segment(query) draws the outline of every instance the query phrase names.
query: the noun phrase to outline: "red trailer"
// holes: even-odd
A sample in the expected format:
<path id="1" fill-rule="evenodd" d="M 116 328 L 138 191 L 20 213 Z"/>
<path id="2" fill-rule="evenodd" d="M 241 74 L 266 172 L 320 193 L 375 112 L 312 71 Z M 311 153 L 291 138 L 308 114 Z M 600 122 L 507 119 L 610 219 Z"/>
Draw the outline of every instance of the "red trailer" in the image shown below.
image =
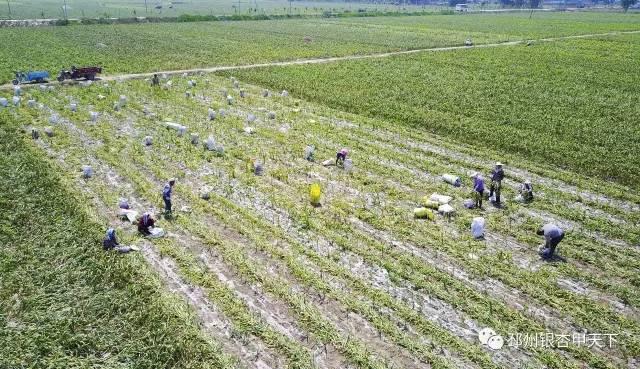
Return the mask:
<path id="1" fill-rule="evenodd" d="M 84 67 L 78 68 L 73 65 L 70 71 L 64 70 L 61 71 L 57 78 L 60 83 L 66 79 L 79 79 L 83 78 L 87 80 L 94 80 L 97 74 L 102 73 L 102 68 L 94 66 L 90 67 Z"/>

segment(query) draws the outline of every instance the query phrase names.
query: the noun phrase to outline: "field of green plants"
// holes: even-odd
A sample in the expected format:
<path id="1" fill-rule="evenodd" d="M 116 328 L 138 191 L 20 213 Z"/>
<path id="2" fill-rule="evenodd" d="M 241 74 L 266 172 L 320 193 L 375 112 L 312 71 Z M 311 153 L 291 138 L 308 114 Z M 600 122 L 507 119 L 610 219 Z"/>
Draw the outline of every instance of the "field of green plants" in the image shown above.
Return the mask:
<path id="1" fill-rule="evenodd" d="M 103 233 L 103 220 L 89 204 L 91 198 L 80 196 L 74 189 L 74 185 L 58 175 L 58 168 L 44 161 L 42 152 L 25 140 L 16 121 L 3 111 L 0 120 L 0 185 L 3 189 L 0 193 L 0 325 L 0 368 L 48 367 L 67 368 L 103 367 L 114 368 L 157 368 L 161 366 L 180 368 L 232 368 L 235 362 L 224 354 L 217 344 L 199 330 L 197 317 L 184 302 L 166 292 L 160 280 L 142 258 L 126 258 L 97 252 Z"/>
<path id="2" fill-rule="evenodd" d="M 72 18 L 115 17 L 119 18 L 130 17 L 176 17 L 184 14 L 201 15 L 266 14 L 321 14 L 325 11 L 356 11 L 361 8 L 370 11 L 411 11 L 424 9 L 420 6 L 410 5 L 397 6 L 392 4 L 358 3 L 331 1 L 319 1 L 307 0 L 290 2 L 285 0 L 244 0 L 240 1 L 226 0 L 213 0 L 168 1 L 116 0 L 105 1 L 89 0 L 66 0 L 67 8 L 66 16 Z M 64 18 L 64 2 L 60 0 L 10 0 L 0 6 L 0 19 Z"/>
<path id="3" fill-rule="evenodd" d="M 496 49 L 459 50 L 445 53 L 428 53 L 382 59 L 315 65 L 249 69 L 236 74 L 241 78 L 275 88 L 286 88 L 296 95 L 345 111 L 386 119 L 450 137 L 475 147 L 487 148 L 496 153 L 506 153 L 544 165 L 569 169 L 580 174 L 576 183 L 588 182 L 586 175 L 626 184 L 637 190 L 640 183 L 640 156 L 640 128 L 636 123 L 640 118 L 640 85 L 632 73 L 640 67 L 640 39 L 638 34 L 527 45 Z"/>
<path id="4" fill-rule="evenodd" d="M 163 74 L 159 85 L 117 74 L 459 45 L 469 36 L 478 43 L 640 30 L 637 15 L 594 13 L 484 15 L 137 25 L 0 29 L 0 42 L 17 46 L 1 50 L 0 69 L 6 74 L 27 54 L 35 65 L 64 66 L 74 55 L 81 63 L 101 63 L 112 76 L 102 81 L 23 87 L 18 94 L 4 85 L 0 95 L 0 368 L 282 368 L 361 369 L 636 368 L 640 366 L 640 217 L 638 141 L 640 33 L 429 52 L 323 64 L 244 69 L 213 74 Z M 502 208 L 468 209 L 462 203 L 472 195 L 470 174 L 477 171 L 487 177 L 495 161 L 506 162 Z M 142 238 L 134 225 L 117 215 L 123 199 L 139 212 L 151 211 L 167 235 L 158 239 Z M 557 260 L 544 263 L 537 254 L 543 239 L 534 232 L 547 221 L 566 229 Z M 416 219 L 413 211 L 432 193 L 452 196 L 453 216 Z M 102 251 L 101 239 L 108 227 L 116 228 L 120 242 L 140 249 L 127 255 Z M 173 215 L 163 215 L 162 189 L 169 178 L 176 178 Z M 342 148 L 349 149 L 352 169 L 322 165 Z M 534 184 L 535 200 L 527 204 L 516 201 L 518 186 L 528 178 Z M 500 349 L 479 342 L 482 329 L 490 328 L 505 341 Z M 471 235 L 472 220 L 481 215 L 487 223 L 483 239 Z M 455 188 L 442 180 L 443 173 L 461 177 L 462 185 Z M 304 159 L 312 145 L 315 159 Z M 320 188 L 319 203 L 310 194 Z M 87 165 L 94 174 L 82 176 Z"/>
<path id="5" fill-rule="evenodd" d="M 491 14 L 445 15 L 332 19 L 311 19 L 227 22 L 212 22 L 82 26 L 0 29 L 0 43 L 11 46 L 0 49 L 0 82 L 6 83 L 11 80 L 13 71 L 30 69 L 47 70 L 54 74 L 73 65 L 100 64 L 107 75 L 227 65 L 236 65 L 307 58 L 337 56 L 460 45 L 468 38 L 472 38 L 475 44 L 547 37 L 618 31 L 640 30 L 640 14 L 580 13 L 535 13 L 531 19 L 525 14 Z"/>
<path id="6" fill-rule="evenodd" d="M 42 212 L 43 220 L 56 219 L 70 229 L 64 240 L 85 240 L 76 247 L 44 241 L 43 247 L 75 284 L 92 297 L 100 300 L 101 283 L 132 282 L 121 287 L 140 299 L 138 279 L 150 278 L 147 268 L 153 268 L 170 291 L 184 300 L 196 315 L 210 342 L 193 335 L 181 342 L 195 353 L 171 353 L 171 357 L 150 357 L 148 363 L 172 362 L 179 355 L 213 356 L 212 368 L 232 364 L 249 368 L 608 368 L 635 367 L 640 351 L 638 227 L 640 197 L 629 188 L 554 171 L 523 158 L 508 161 L 504 209 L 463 210 L 462 201 L 470 196 L 469 172 L 489 172 L 495 152 L 486 146 L 466 146 L 429 133 L 423 127 L 399 124 L 391 117 L 364 117 L 298 98 L 305 92 L 294 84 L 286 95 L 224 77 L 201 75 L 163 79 L 164 88 L 151 88 L 148 81 L 97 82 L 91 85 L 25 89 L 19 106 L 2 109 L 0 119 L 7 123 L 7 152 L 16 150 L 29 156 L 12 158 L 6 168 L 23 166 L 39 153 L 50 162 L 31 176 L 2 178 L 25 189 L 11 196 L 27 197 L 33 187 L 46 190 L 51 170 L 57 167 L 65 193 L 36 192 L 31 209 L 44 201 L 52 209 L 86 199 L 80 209 L 84 224 Z M 145 341 L 118 331 L 90 331 L 111 344 L 109 354 L 95 355 L 102 343 L 68 335 L 84 328 L 74 320 L 54 321 L 48 340 L 61 340 L 59 351 L 43 359 L 49 363 L 85 353 L 93 355 L 86 362 L 96 365 L 125 365 L 148 340 L 157 344 L 153 331 L 161 328 L 179 335 L 191 328 L 147 327 L 163 317 L 134 317 L 137 326 L 126 327 L 145 336 Z M 51 291 L 21 290 L 17 282 L 2 308 L 11 341 L 18 337 L 39 340 L 20 323 L 51 317 L 40 310 L 51 299 Z M 125 197 L 138 211 L 152 210 L 169 236 L 151 241 L 138 237 L 135 227 L 116 217 L 118 200 Z M 506 343 L 518 334 L 581 334 L 612 334 L 615 342 L 573 342 L 564 347 Z M 559 251 L 565 262 L 542 263 L 536 252 L 541 241 L 534 230 L 551 219 L 569 232 Z M 458 212 L 452 219 L 415 220 L 412 212 L 423 196 L 436 192 L 450 195 Z M 108 224 L 117 228 L 123 243 L 140 245 L 142 251 L 124 256 L 101 254 L 98 238 Z M 74 268 L 84 257 L 104 265 L 126 269 L 119 274 L 81 279 Z M 177 211 L 173 217 L 161 217 L 161 189 L 168 178 L 177 177 L 174 201 Z M 530 177 L 536 185 L 536 201 L 527 206 L 513 201 L 517 184 Z M 504 348 L 495 351 L 478 343 L 478 331 L 489 326 L 506 339 Z M 319 164 L 347 146 L 355 166 L 351 172 Z M 488 221 L 484 241 L 473 240 L 469 230 L 472 218 L 481 215 Z M 462 176 L 463 186 L 457 189 L 439 179 L 444 172 Z M 321 207 L 309 204 L 309 186 L 321 185 Z M 10 297 L 31 296 L 41 305 L 25 304 L 20 311 Z M 30 355 L 1 356 L 9 366 L 29 362 Z M 302 159 L 307 145 L 315 145 L 315 163 Z M 263 164 L 264 174 L 257 177 L 247 166 L 257 160 Z M 182 137 L 164 124 L 172 121 L 188 128 Z M 90 179 L 81 178 L 82 165 L 90 165 L 95 173 Z M 133 310 L 146 302 L 133 299 L 125 304 Z M 215 152 L 202 147 L 208 139 L 215 140 Z M 98 327 L 111 330 L 118 324 L 108 321 Z M 42 134 L 32 141 L 32 127 Z M 195 361 L 176 366 L 200 367 Z M 44 230 L 49 239 L 60 233 Z M 22 350 L 37 357 L 36 348 Z M 165 312 L 145 309 L 136 314 Z M 51 136 L 42 133 L 51 126 Z"/>

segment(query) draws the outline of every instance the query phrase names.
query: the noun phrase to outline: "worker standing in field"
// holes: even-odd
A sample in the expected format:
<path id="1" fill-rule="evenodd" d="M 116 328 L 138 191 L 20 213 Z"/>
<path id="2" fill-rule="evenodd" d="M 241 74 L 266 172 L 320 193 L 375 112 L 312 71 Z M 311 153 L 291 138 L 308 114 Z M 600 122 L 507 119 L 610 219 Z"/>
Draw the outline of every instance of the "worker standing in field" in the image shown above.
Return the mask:
<path id="1" fill-rule="evenodd" d="M 167 214 L 171 214 L 172 212 L 172 203 L 171 201 L 172 189 L 175 183 L 175 179 L 170 179 L 168 183 L 164 186 L 162 194 L 165 206 L 165 213 Z"/>
<path id="2" fill-rule="evenodd" d="M 491 181 L 489 198 L 493 197 L 495 193 L 495 199 L 494 203 L 499 206 L 501 202 L 500 195 L 501 197 L 501 183 L 504 178 L 503 164 L 501 162 L 497 162 L 494 168 L 491 173 Z"/>
<path id="3" fill-rule="evenodd" d="M 348 155 L 348 150 L 345 148 L 344 148 L 337 152 L 336 157 L 336 166 L 340 165 L 344 165 L 344 161 L 345 161 Z"/>
<path id="4" fill-rule="evenodd" d="M 564 236 L 564 231 L 559 227 L 554 224 L 548 223 L 543 226 L 542 228 L 537 231 L 537 235 L 544 236 L 545 240 L 544 248 L 540 252 L 540 254 L 543 259 L 548 260 L 552 258 L 559 243 L 563 240 Z"/>
<path id="5" fill-rule="evenodd" d="M 157 74 L 154 74 L 152 80 L 152 86 L 159 86 L 160 82 L 159 78 Z"/>
<path id="6" fill-rule="evenodd" d="M 138 221 L 138 231 L 145 236 L 149 236 L 151 233 L 150 228 L 154 227 L 155 223 L 155 221 L 149 212 L 145 212 L 140 218 Z"/>
<path id="7" fill-rule="evenodd" d="M 484 179 L 482 177 L 479 173 L 474 173 L 472 176 L 473 180 L 474 200 L 475 207 L 482 209 L 482 204 L 485 187 Z"/>

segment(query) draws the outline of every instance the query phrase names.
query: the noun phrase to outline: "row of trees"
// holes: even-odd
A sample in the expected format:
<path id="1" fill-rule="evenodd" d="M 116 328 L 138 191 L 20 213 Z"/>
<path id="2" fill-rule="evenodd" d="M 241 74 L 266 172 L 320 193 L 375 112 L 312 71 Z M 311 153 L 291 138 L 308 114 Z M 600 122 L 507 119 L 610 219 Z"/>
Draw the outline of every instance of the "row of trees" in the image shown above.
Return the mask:
<path id="1" fill-rule="evenodd" d="M 542 0 L 498 0 L 501 6 L 505 7 L 520 8 L 539 8 L 542 4 Z M 620 0 L 620 4 L 626 12 L 632 5 L 636 4 L 638 0 Z M 615 3 L 615 0 L 591 0 L 590 2 L 594 4 L 594 5 L 600 3 L 607 5 L 611 5 Z M 448 0 L 448 5 L 453 7 L 457 4 L 466 3 L 466 0 Z M 486 5 L 488 1 L 483 1 L 480 5 Z"/>

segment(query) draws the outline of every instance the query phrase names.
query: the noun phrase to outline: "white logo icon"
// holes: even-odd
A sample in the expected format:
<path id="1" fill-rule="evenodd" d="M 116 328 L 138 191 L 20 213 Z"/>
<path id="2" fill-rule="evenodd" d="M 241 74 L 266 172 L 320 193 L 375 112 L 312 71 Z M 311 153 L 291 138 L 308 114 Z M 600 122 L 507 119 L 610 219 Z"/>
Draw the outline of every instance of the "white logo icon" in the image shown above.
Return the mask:
<path id="1" fill-rule="evenodd" d="M 493 330 L 490 328 L 483 328 L 479 333 L 478 337 L 482 345 L 486 345 L 493 350 L 498 350 L 502 348 L 504 344 L 504 339 Z"/>

